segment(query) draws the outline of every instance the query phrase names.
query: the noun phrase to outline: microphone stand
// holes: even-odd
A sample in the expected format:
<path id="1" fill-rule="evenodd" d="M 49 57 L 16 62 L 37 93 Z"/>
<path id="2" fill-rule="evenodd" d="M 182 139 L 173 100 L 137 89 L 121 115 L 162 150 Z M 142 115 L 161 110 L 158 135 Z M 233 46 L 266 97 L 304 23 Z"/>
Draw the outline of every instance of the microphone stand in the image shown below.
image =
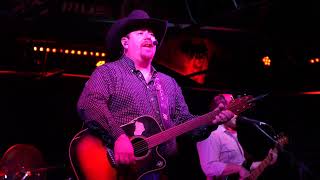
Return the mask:
<path id="1" fill-rule="evenodd" d="M 260 130 L 265 136 L 269 138 L 272 142 L 277 143 L 277 141 L 273 138 L 261 128 L 258 124 L 254 124 L 256 128 Z M 268 126 L 274 131 L 272 127 L 269 125 Z"/>
<path id="2" fill-rule="evenodd" d="M 283 148 L 281 148 L 283 152 L 286 152 L 289 156 L 290 159 L 291 157 L 292 164 L 296 164 L 298 167 L 298 174 L 300 179 L 305 179 L 306 177 L 313 178 L 314 176 L 314 175 L 310 170 L 304 163 L 297 160 L 293 154 L 293 153 L 288 151 Z M 277 143 L 277 141 L 273 138 L 258 125 L 260 124 L 254 124 L 256 128 L 262 132 L 265 136 L 269 138 L 272 142 Z M 266 125 L 275 133 L 275 132 L 271 125 L 267 124 L 263 124 Z"/>

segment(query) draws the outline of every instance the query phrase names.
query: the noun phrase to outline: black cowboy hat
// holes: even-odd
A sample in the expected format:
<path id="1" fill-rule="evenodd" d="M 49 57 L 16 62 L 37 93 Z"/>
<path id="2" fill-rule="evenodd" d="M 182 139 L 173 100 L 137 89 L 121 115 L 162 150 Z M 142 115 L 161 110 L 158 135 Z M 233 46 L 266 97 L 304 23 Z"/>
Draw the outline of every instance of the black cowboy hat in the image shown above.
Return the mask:
<path id="1" fill-rule="evenodd" d="M 120 57 L 122 55 L 121 53 L 122 47 L 121 42 L 121 38 L 125 36 L 130 32 L 135 30 L 139 28 L 150 28 L 153 32 L 158 42 L 157 49 L 161 44 L 165 35 L 167 28 L 167 21 L 162 20 L 153 18 L 150 18 L 148 14 L 145 11 L 141 10 L 133 10 L 128 16 L 118 20 L 114 22 L 114 23 L 110 28 L 107 34 L 106 39 L 106 43 L 109 60 L 113 61 Z"/>

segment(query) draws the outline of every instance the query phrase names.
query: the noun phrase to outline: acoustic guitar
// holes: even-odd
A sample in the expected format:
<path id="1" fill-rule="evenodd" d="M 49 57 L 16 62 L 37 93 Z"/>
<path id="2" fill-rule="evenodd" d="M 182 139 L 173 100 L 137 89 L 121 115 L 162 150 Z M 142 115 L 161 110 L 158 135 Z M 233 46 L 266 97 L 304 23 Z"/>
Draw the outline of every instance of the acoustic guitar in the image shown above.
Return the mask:
<path id="1" fill-rule="evenodd" d="M 160 152 L 159 149 L 163 143 L 169 140 L 192 130 L 203 125 L 207 125 L 211 124 L 217 114 L 216 110 L 208 113 L 165 130 L 161 128 L 157 121 L 153 117 L 147 116 L 142 116 L 134 119 L 128 123 L 121 126 L 122 128 L 130 139 L 134 149 L 134 154 L 137 162 L 134 165 L 127 167 L 118 166 L 115 162 L 113 152 L 113 145 L 104 142 L 96 136 L 91 134 L 88 129 L 85 129 L 76 134 L 69 146 L 69 155 L 71 164 L 74 172 L 77 179 L 106 179 L 110 180 L 117 179 L 139 179 L 148 173 L 161 170 L 166 167 L 166 160 Z M 256 99 L 251 96 L 243 96 L 232 101 L 227 108 L 229 110 L 237 115 L 253 106 Z M 102 166 L 98 166 L 92 167 L 91 164 L 105 164 Z M 220 124 L 225 122 L 216 122 Z M 105 163 L 101 163 L 102 160 Z"/>

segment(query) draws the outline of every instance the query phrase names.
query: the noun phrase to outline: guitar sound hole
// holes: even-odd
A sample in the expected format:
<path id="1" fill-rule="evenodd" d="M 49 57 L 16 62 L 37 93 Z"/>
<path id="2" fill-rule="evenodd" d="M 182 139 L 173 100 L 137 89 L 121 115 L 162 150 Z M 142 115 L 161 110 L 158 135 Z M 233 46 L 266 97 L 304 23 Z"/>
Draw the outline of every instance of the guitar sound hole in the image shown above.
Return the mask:
<path id="1" fill-rule="evenodd" d="M 140 157 L 145 156 L 148 152 L 149 149 L 148 146 L 147 142 L 142 138 L 136 138 L 132 140 L 133 147 L 134 149 L 134 153 L 135 157 Z"/>

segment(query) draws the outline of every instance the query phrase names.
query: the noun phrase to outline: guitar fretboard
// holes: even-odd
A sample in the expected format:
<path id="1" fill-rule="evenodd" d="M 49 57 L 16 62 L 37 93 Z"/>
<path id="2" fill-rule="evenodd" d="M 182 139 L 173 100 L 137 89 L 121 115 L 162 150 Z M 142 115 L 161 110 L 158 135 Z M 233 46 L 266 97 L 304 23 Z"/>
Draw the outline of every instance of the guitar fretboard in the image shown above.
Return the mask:
<path id="1" fill-rule="evenodd" d="M 270 165 L 272 159 L 271 155 L 268 155 L 259 165 L 257 168 L 252 171 L 251 172 L 249 177 L 248 178 L 248 179 L 253 180 L 257 179 L 260 174 L 261 176 L 261 174 L 264 170 L 264 169 Z"/>
<path id="2" fill-rule="evenodd" d="M 186 122 L 173 127 L 159 133 L 151 136 L 147 138 L 146 139 L 149 148 L 152 148 L 173 138 L 183 134 L 203 125 L 213 124 L 212 123 L 212 122 L 217 114 L 216 110 L 211 112 L 195 118 Z M 234 102 L 230 103 L 227 109 L 238 115 L 239 114 L 249 108 L 253 106 L 253 104 L 248 102 L 252 97 L 248 96 L 247 97 L 243 97 L 243 99 L 236 99 Z"/>
<path id="3" fill-rule="evenodd" d="M 148 142 L 149 148 L 152 148 L 173 138 L 183 134 L 186 132 L 190 131 L 200 126 L 208 124 L 216 115 L 216 113 L 215 112 L 211 112 L 209 113 L 198 117 L 193 120 L 188 121 L 166 130 L 154 135 L 147 138 L 146 141 Z"/>

